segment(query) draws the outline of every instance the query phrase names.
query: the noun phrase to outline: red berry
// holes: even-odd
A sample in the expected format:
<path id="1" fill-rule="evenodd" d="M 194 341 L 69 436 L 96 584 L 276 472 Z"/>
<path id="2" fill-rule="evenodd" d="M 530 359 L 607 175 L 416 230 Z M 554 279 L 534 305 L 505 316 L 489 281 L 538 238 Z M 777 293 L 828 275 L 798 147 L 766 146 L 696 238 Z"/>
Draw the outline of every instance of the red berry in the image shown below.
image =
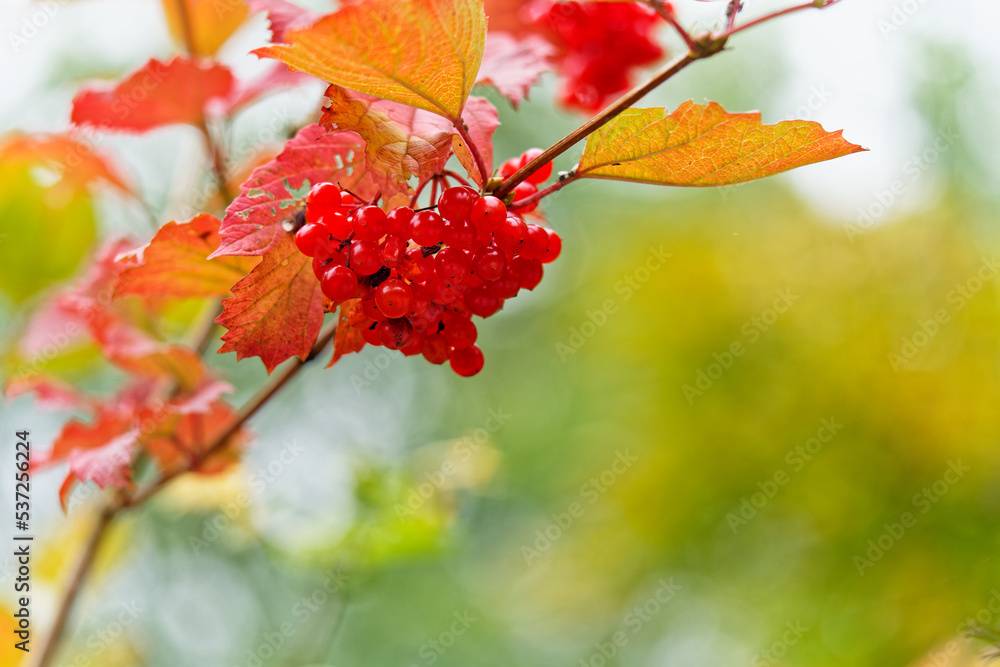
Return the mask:
<path id="1" fill-rule="evenodd" d="M 538 192 L 537 187 L 528 181 L 524 181 L 516 186 L 513 192 L 513 200 L 515 206 L 532 196 Z M 518 206 L 518 213 L 530 213 L 537 209 L 539 203 L 536 201 L 526 206 L 522 205 Z"/>
<path id="2" fill-rule="evenodd" d="M 476 342 L 478 332 L 476 326 L 469 319 L 465 318 L 452 316 L 444 320 L 445 323 L 441 333 L 449 344 L 456 349 L 470 346 Z"/>
<path id="3" fill-rule="evenodd" d="M 502 304 L 500 299 L 492 295 L 486 290 L 485 286 L 470 288 L 465 292 L 464 303 L 470 312 L 481 317 L 486 318 L 496 313 L 500 308 Z"/>
<path id="4" fill-rule="evenodd" d="M 400 349 L 405 346 L 413 332 L 413 328 L 409 321 L 405 318 L 383 320 L 378 326 L 378 335 L 380 340 L 385 347 L 392 349 Z"/>
<path id="5" fill-rule="evenodd" d="M 486 289 L 489 294 L 500 299 L 507 299 L 512 298 L 517 295 L 521 287 L 521 279 L 511 271 L 507 271 L 503 276 L 496 280 L 486 284 Z"/>
<path id="6" fill-rule="evenodd" d="M 357 274 L 346 266 L 340 265 L 333 265 L 326 269 L 320 278 L 321 289 L 326 297 L 337 304 L 357 296 L 359 286 Z"/>
<path id="7" fill-rule="evenodd" d="M 428 293 L 435 303 L 443 305 L 449 304 L 455 301 L 460 295 L 458 288 L 444 281 L 441 277 L 434 273 L 426 280 L 425 285 L 428 289 Z"/>
<path id="8" fill-rule="evenodd" d="M 310 223 L 305 223 L 296 233 L 294 239 L 296 245 L 301 252 L 310 257 L 314 257 L 319 254 L 325 245 L 329 244 L 331 240 L 330 235 L 327 229 L 321 225 Z"/>
<path id="9" fill-rule="evenodd" d="M 471 188 L 463 186 L 445 189 L 438 201 L 438 213 L 446 220 L 450 222 L 457 222 L 467 220 L 472 207 L 479 195 Z"/>
<path id="10" fill-rule="evenodd" d="M 525 180 L 537 186 L 550 178 L 553 170 L 552 162 L 550 160 Z M 544 152 L 541 148 L 533 148 L 526 151 L 520 159 L 518 169 L 526 165 Z"/>
<path id="11" fill-rule="evenodd" d="M 424 338 L 422 346 L 422 354 L 430 363 L 437 364 L 442 364 L 449 359 L 450 347 L 444 336 L 440 334 L 433 334 Z"/>
<path id="12" fill-rule="evenodd" d="M 335 239 L 343 240 L 348 238 L 353 229 L 350 220 L 342 213 L 335 212 L 326 214 L 319 219 L 319 222 L 327 228 Z"/>
<path id="13" fill-rule="evenodd" d="M 478 199 L 474 204 L 470 213 L 470 220 L 477 230 L 479 230 L 492 233 L 497 230 L 503 223 L 507 216 L 507 210 L 502 201 L 495 197 L 488 195 Z"/>
<path id="14" fill-rule="evenodd" d="M 521 289 L 533 290 L 540 283 L 543 276 L 543 267 L 540 261 L 519 257 L 514 259 L 511 265 L 511 269 L 516 276 L 521 280 Z"/>
<path id="15" fill-rule="evenodd" d="M 520 254 L 529 259 L 541 259 L 548 250 L 549 238 L 548 231 L 536 224 L 527 224 L 527 237 Z"/>
<path id="16" fill-rule="evenodd" d="M 483 353 L 478 346 L 474 345 L 468 347 L 454 350 L 450 353 L 450 365 L 454 372 L 460 376 L 465 377 L 470 377 L 475 375 L 482 370 L 484 363 Z"/>
<path id="17" fill-rule="evenodd" d="M 472 263 L 472 256 L 468 251 L 450 247 L 447 247 L 438 252 L 435 258 L 435 270 L 438 276 L 447 283 L 455 283 L 459 281 L 470 271 Z"/>
<path id="18" fill-rule="evenodd" d="M 404 206 L 393 209 L 387 216 L 387 234 L 397 235 L 405 239 L 409 239 L 409 228 L 410 222 L 415 212 L 409 207 Z"/>
<path id="19" fill-rule="evenodd" d="M 396 268 L 398 265 L 406 250 L 406 242 L 403 237 L 395 235 L 388 235 L 380 246 L 380 257 L 383 265 L 390 268 Z"/>
<path id="20" fill-rule="evenodd" d="M 476 245 L 477 231 L 472 223 L 467 220 L 463 220 L 459 222 L 450 222 L 446 224 L 443 235 L 443 242 L 449 246 L 466 250 L 470 250 Z"/>
<path id="21" fill-rule="evenodd" d="M 494 239 L 497 246 L 507 253 L 509 257 L 513 257 L 519 253 L 524 245 L 528 235 L 528 230 L 526 224 L 518 217 L 511 215 L 506 218 L 504 222 L 498 230 L 494 232 Z"/>
<path id="22" fill-rule="evenodd" d="M 366 324 L 360 328 L 362 336 L 366 343 L 376 346 L 381 346 L 382 344 L 378 330 L 378 325 L 373 322 Z"/>
<path id="23" fill-rule="evenodd" d="M 409 235 L 417 244 L 423 247 L 430 247 L 442 241 L 445 223 L 442 217 L 434 211 L 428 210 L 416 212 L 410 222 Z"/>
<path id="24" fill-rule="evenodd" d="M 401 276 L 412 282 L 425 282 L 433 272 L 434 264 L 433 257 L 425 256 L 419 247 L 415 247 L 407 250 L 399 263 L 398 269 Z"/>
<path id="25" fill-rule="evenodd" d="M 362 240 L 376 241 L 382 238 L 386 233 L 389 224 L 387 216 L 383 210 L 377 206 L 370 205 L 359 208 L 354 215 L 353 229 L 355 233 L 355 237 Z"/>
<path id="26" fill-rule="evenodd" d="M 505 253 L 501 249 L 496 246 L 488 246 L 477 251 L 473 259 L 472 266 L 474 273 L 484 281 L 491 281 L 496 280 L 502 276 L 507 266 L 507 258 Z"/>
<path id="27" fill-rule="evenodd" d="M 399 350 L 406 356 L 415 356 L 422 353 L 423 343 L 425 339 L 425 335 L 414 330 L 405 345 Z"/>
<path id="28" fill-rule="evenodd" d="M 556 260 L 561 253 L 562 243 L 561 238 L 553 230 L 547 230 L 548 240 L 548 246 L 546 251 L 542 257 L 540 258 L 543 263 L 550 263 Z"/>
<path id="29" fill-rule="evenodd" d="M 374 298 L 369 297 L 361 300 L 362 311 L 367 318 L 375 322 L 380 322 L 388 318 L 386 316 L 381 310 L 377 302 Z"/>
<path id="30" fill-rule="evenodd" d="M 348 192 L 342 192 L 341 198 L 342 198 L 341 206 L 345 208 L 348 207 L 357 207 L 362 202 Z"/>
<path id="31" fill-rule="evenodd" d="M 316 222 L 321 217 L 330 213 L 339 212 L 342 202 L 341 191 L 335 184 L 327 182 L 314 184 L 308 193 L 306 203 L 306 217 L 309 222 Z"/>
<path id="32" fill-rule="evenodd" d="M 399 318 L 405 315 L 410 310 L 413 300 L 413 292 L 411 287 L 399 279 L 388 279 L 376 288 L 374 297 L 379 309 L 387 318 Z"/>
<path id="33" fill-rule="evenodd" d="M 381 260 L 379 244 L 373 241 L 354 241 L 351 245 L 350 250 L 349 261 L 350 267 L 360 276 L 366 276 L 374 274 L 383 266 Z"/>

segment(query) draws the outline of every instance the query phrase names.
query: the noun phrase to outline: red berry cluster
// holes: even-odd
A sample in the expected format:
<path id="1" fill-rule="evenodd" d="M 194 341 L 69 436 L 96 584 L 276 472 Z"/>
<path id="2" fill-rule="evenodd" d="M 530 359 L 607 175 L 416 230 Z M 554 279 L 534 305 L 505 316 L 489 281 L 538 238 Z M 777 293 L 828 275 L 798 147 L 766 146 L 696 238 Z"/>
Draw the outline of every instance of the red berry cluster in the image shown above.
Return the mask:
<path id="1" fill-rule="evenodd" d="M 562 240 L 555 233 L 507 211 L 503 202 L 492 196 L 482 196 L 467 186 L 444 189 L 434 208 L 416 211 L 403 205 L 387 213 L 379 206 L 363 204 L 330 182 L 314 185 L 306 200 L 305 223 L 295 234 L 296 247 L 313 259 L 313 269 L 328 300 L 328 311 L 351 299 L 361 299 L 350 307 L 348 322 L 359 331 L 365 342 L 398 350 L 409 356 L 421 354 L 435 365 L 447 361 L 460 376 L 473 376 L 483 368 L 483 351 L 476 345 L 477 329 L 471 316 L 489 317 L 501 309 L 505 300 L 513 297 L 522 289 L 534 289 L 543 277 L 543 265 L 558 258 Z"/>
<path id="2" fill-rule="evenodd" d="M 532 22 L 549 30 L 555 43 L 563 52 L 559 64 L 560 72 L 565 79 L 560 94 L 561 104 L 593 113 L 603 108 L 611 97 L 627 90 L 632 84 L 632 70 L 654 63 L 663 57 L 664 52 L 653 36 L 659 20 L 654 11 L 642 3 L 612 2 L 584 2 L 553 0 L 537 0 L 528 7 L 528 16 Z"/>

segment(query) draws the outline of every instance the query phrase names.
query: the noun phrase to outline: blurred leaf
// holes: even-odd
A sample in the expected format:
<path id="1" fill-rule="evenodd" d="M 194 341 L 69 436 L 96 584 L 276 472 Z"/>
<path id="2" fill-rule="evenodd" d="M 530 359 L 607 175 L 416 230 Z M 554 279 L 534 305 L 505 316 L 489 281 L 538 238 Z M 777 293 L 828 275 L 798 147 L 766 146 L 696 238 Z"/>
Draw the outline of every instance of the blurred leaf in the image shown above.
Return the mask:
<path id="1" fill-rule="evenodd" d="M 527 35 L 519 40 L 509 33 L 490 30 L 487 38 L 483 60 L 476 83 L 492 86 L 517 109 L 521 101 L 527 98 L 529 90 L 538 80 L 543 73 L 552 69 L 551 59 L 557 50 L 548 41 L 537 35 Z"/>
<path id="2" fill-rule="evenodd" d="M 215 0 L 162 0 L 163 7 L 169 30 L 176 44 L 182 47 L 187 47 L 190 39 L 191 55 L 210 57 L 214 55 L 228 38 L 242 25 L 250 13 L 245 3 L 239 0 L 229 0 L 222 2 Z"/>

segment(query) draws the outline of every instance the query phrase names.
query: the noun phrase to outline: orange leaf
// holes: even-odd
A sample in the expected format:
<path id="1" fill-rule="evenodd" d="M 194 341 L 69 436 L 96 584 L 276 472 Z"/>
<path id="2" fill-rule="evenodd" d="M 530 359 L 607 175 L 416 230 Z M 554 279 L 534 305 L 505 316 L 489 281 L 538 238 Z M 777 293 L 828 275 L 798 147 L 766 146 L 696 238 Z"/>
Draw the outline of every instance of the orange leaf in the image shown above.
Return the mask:
<path id="1" fill-rule="evenodd" d="M 89 185 L 96 180 L 103 180 L 125 191 L 130 190 L 121 177 L 104 156 L 95 151 L 93 146 L 66 135 L 55 134 L 53 135 L 15 135 L 8 137 L 0 147 L 0 158 L 5 164 L 14 161 L 49 164 L 54 166 L 63 179 L 77 186 Z"/>
<path id="2" fill-rule="evenodd" d="M 759 113 L 727 113 L 719 104 L 698 105 L 688 100 L 669 116 L 663 108 L 629 109 L 589 136 L 577 172 L 584 177 L 680 186 L 719 186 L 751 181 L 798 167 L 866 150 L 843 139 L 841 131 L 827 133 L 818 123 L 807 121 L 787 121 L 772 125 L 762 125 Z"/>
<path id="3" fill-rule="evenodd" d="M 357 327 L 351 326 L 353 318 L 361 316 L 361 299 L 352 299 L 341 304 L 339 308 L 337 329 L 334 338 L 334 354 L 327 368 L 332 367 L 343 355 L 359 351 L 366 345 L 365 341 Z"/>
<path id="4" fill-rule="evenodd" d="M 232 288 L 233 296 L 223 301 L 223 313 L 215 320 L 229 330 L 223 337 L 225 343 L 219 352 L 236 351 L 238 360 L 251 356 L 260 356 L 269 373 L 280 363 L 293 356 L 305 359 L 316 341 L 324 319 L 323 298 L 319 283 L 312 270 L 312 260 L 297 249 L 289 233 L 281 233 L 252 272 Z"/>
<path id="5" fill-rule="evenodd" d="M 213 56 L 227 39 L 243 24 L 249 13 L 247 6 L 240 0 L 162 0 L 168 27 L 172 37 L 178 45 L 191 49 L 192 55 L 203 56 Z M 185 30 L 185 22 L 190 28 Z"/>
<path id="6" fill-rule="evenodd" d="M 203 121 L 206 106 L 210 100 L 224 98 L 230 94 L 235 82 L 229 68 L 219 64 L 200 64 L 184 58 L 175 58 L 166 64 L 154 59 L 109 90 L 101 91 L 91 89 L 82 91 L 74 98 L 71 120 L 76 125 L 88 125 L 122 131 L 143 132 L 161 126 L 180 123 L 198 125 Z"/>
<path id="7" fill-rule="evenodd" d="M 442 170 L 451 153 L 452 136 L 454 129 L 450 122 L 438 115 L 409 106 L 350 91 L 332 84 L 326 92 L 329 102 L 320 121 L 324 125 L 331 125 L 342 131 L 353 131 L 365 140 L 366 167 L 383 189 L 383 193 L 405 189 L 407 180 L 415 174 L 421 181 Z"/>
<path id="8" fill-rule="evenodd" d="M 470 97 L 462 116 L 462 120 L 468 129 L 469 136 L 479 151 L 488 172 L 485 176 L 481 176 L 477 165 L 471 153 L 459 135 L 453 137 L 455 154 L 472 179 L 481 186 L 492 175 L 493 155 L 493 145 L 492 138 L 496 128 L 500 125 L 496 108 L 486 99 L 478 97 Z"/>
<path id="9" fill-rule="evenodd" d="M 415 107 L 457 120 L 474 83 L 482 60 L 486 33 L 486 18 L 481 0 L 367 0 L 356 5 L 350 5 L 320 19 L 308 28 L 285 33 L 286 44 L 256 49 L 255 54 L 280 60 L 292 67 L 346 88 Z"/>
<path id="10" fill-rule="evenodd" d="M 159 230 L 148 246 L 138 251 L 138 264 L 126 268 L 119 277 L 115 291 L 116 295 L 135 294 L 151 297 L 200 298 L 227 295 L 234 284 L 251 271 L 257 260 L 240 257 L 223 258 L 211 260 L 206 257 L 218 247 L 221 238 L 219 234 L 220 221 L 213 215 L 203 214 L 186 223 L 169 222 Z"/>
<path id="11" fill-rule="evenodd" d="M 378 189 L 364 167 L 364 142 L 357 134 L 345 132 L 330 133 L 319 125 L 309 125 L 301 130 L 275 159 L 255 169 L 250 177 L 241 187 L 242 193 L 228 208 L 221 227 L 221 245 L 210 257 L 226 255 L 260 255 L 271 250 L 286 234 L 281 224 L 304 206 L 304 199 L 312 184 L 327 181 L 337 183 L 364 198 L 373 197 Z"/>

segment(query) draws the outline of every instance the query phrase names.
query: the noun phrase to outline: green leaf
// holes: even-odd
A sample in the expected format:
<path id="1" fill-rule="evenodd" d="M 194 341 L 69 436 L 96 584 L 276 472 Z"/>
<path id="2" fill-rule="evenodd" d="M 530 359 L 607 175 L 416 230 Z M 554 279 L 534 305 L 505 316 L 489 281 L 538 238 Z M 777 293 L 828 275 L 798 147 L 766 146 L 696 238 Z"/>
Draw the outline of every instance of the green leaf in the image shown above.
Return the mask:
<path id="1" fill-rule="evenodd" d="M 807 121 L 787 121 L 772 125 L 762 125 L 759 113 L 728 113 L 715 102 L 700 106 L 688 100 L 671 115 L 661 108 L 627 110 L 589 137 L 577 171 L 582 177 L 618 180 L 665 185 L 702 187 L 728 185 L 755 180 L 798 167 L 866 150 L 845 140 L 840 132 L 826 132 L 818 123 Z"/>

